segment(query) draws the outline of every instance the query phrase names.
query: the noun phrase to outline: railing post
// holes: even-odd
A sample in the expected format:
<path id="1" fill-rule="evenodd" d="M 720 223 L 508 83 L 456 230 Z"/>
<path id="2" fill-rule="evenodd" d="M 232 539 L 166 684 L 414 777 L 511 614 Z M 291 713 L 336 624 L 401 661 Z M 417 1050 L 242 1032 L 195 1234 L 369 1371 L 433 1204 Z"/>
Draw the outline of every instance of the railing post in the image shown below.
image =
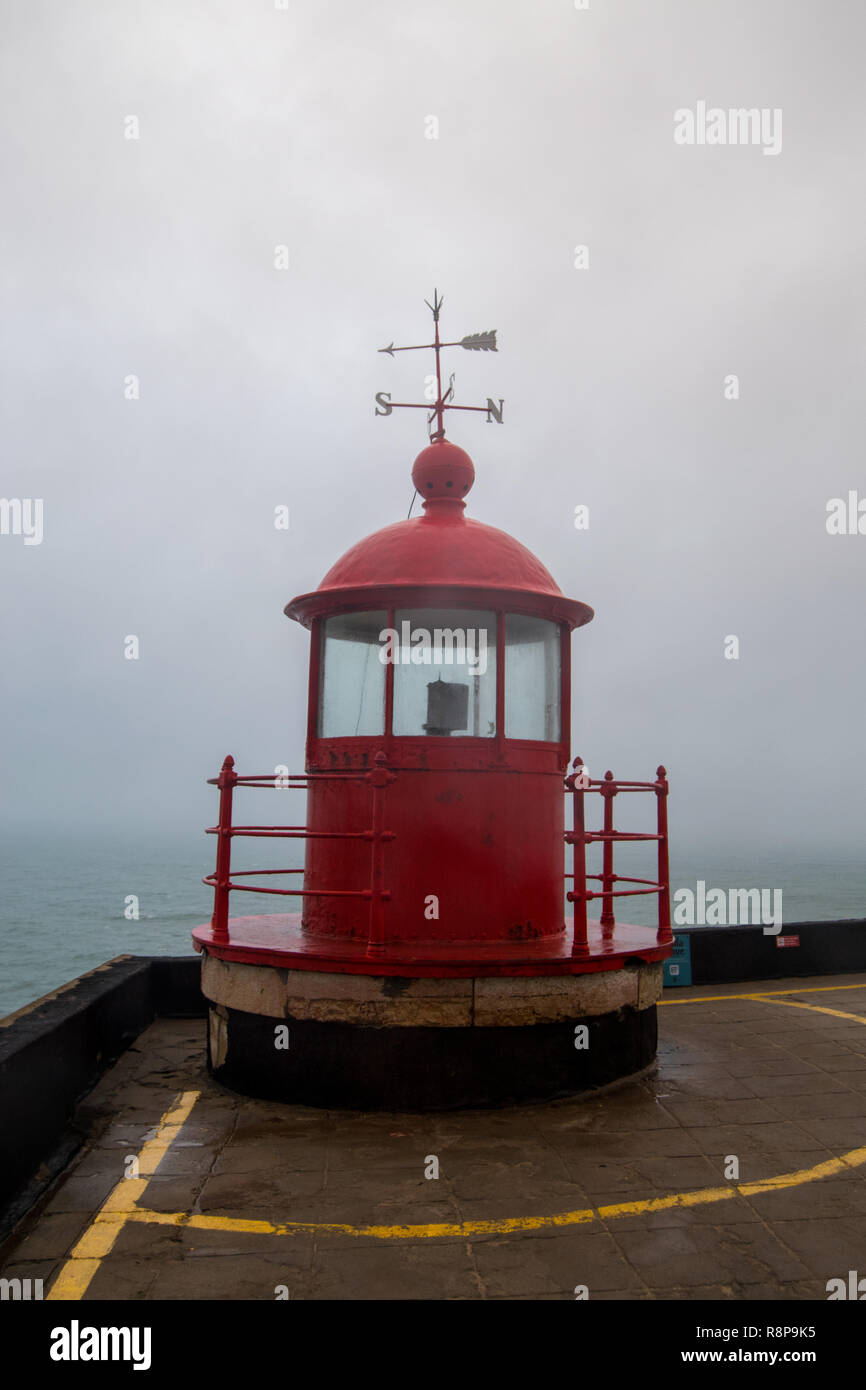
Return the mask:
<path id="1" fill-rule="evenodd" d="M 380 750 L 374 757 L 375 768 L 365 777 L 372 791 L 372 826 L 366 837 L 371 840 L 371 863 L 369 929 L 367 951 L 367 956 L 380 956 L 384 953 L 385 941 L 384 904 L 391 894 L 384 887 L 384 841 L 393 839 L 395 833 L 383 830 L 384 812 L 384 790 L 395 778 L 394 774 L 387 770 L 385 754 Z"/>
<path id="2" fill-rule="evenodd" d="M 613 870 L 613 800 L 618 790 L 613 780 L 613 773 L 608 770 L 599 789 L 604 801 L 604 820 L 603 827 L 606 837 L 603 842 L 603 858 L 602 881 L 603 896 L 600 922 L 603 938 L 610 939 L 614 934 L 615 918 L 611 893 L 616 877 Z"/>
<path id="3" fill-rule="evenodd" d="M 670 943 L 673 939 L 670 911 L 669 863 L 668 840 L 667 800 L 669 789 L 665 767 L 661 764 L 657 769 L 656 793 L 657 799 L 658 862 L 658 881 L 660 885 L 658 897 L 658 925 L 657 940 L 660 945 Z"/>
<path id="4" fill-rule="evenodd" d="M 583 957 L 589 955 L 586 880 L 586 852 L 584 795 L 588 780 L 584 771 L 583 760 L 578 756 L 572 762 L 573 772 L 565 780 L 565 787 L 572 792 L 573 810 L 573 830 L 566 837 L 573 847 L 573 878 L 572 891 L 567 894 L 567 899 L 574 904 L 572 956 Z"/>
<path id="5" fill-rule="evenodd" d="M 234 771 L 234 761 L 230 754 L 225 759 L 217 783 L 220 793 L 218 830 L 212 932 L 214 942 L 226 944 L 229 940 L 229 891 L 231 857 L 232 800 L 234 787 L 238 779 Z"/>

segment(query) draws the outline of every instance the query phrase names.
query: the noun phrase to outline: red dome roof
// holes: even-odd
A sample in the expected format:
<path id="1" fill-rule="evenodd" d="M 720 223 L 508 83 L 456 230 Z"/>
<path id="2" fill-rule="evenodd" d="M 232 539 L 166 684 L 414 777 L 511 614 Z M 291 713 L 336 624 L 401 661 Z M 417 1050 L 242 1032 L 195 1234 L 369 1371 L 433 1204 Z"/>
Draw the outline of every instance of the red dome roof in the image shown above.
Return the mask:
<path id="1" fill-rule="evenodd" d="M 445 441 L 421 452 L 413 469 L 413 481 L 424 486 L 429 473 L 432 480 L 422 516 L 389 525 L 356 543 L 332 566 L 315 592 L 299 596 L 286 606 L 285 613 L 305 624 L 318 615 L 337 612 L 365 601 L 381 606 L 388 602 L 418 601 L 417 591 L 401 599 L 401 591 L 432 590 L 430 602 L 441 602 L 458 597 L 457 591 L 485 591 L 485 603 L 493 601 L 492 590 L 523 596 L 525 602 L 516 605 L 580 627 L 591 619 L 594 612 L 584 604 L 565 598 L 546 567 L 524 546 L 504 531 L 465 517 L 463 500 L 445 491 L 452 473 L 461 491 L 472 482 L 466 467 L 473 468 L 467 454 Z"/>
<path id="2" fill-rule="evenodd" d="M 538 591 L 558 595 L 562 593 L 547 570 L 531 552 L 509 534 L 460 514 L 445 518 L 436 512 L 429 512 L 418 518 L 394 523 L 359 541 L 338 560 L 321 582 L 319 591 L 371 585 L 466 585 Z"/>

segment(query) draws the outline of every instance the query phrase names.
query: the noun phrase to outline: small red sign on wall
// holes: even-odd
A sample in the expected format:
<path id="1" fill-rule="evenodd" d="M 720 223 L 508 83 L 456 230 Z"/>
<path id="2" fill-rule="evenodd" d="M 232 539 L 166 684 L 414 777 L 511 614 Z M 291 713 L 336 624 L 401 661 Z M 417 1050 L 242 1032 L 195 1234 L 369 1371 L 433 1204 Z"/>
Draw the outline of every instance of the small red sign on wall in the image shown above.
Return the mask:
<path id="1" fill-rule="evenodd" d="M 799 935 L 781 935 L 776 937 L 776 944 L 778 948 L 787 947 L 800 947 L 800 941 Z"/>

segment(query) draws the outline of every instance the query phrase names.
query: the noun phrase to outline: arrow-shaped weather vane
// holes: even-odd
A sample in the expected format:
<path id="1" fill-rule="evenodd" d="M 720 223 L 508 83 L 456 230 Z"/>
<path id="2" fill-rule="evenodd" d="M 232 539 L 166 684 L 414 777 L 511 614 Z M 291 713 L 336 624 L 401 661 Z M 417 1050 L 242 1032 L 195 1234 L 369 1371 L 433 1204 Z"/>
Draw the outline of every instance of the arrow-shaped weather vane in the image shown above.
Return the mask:
<path id="1" fill-rule="evenodd" d="M 392 402 L 389 391 L 376 394 L 376 415 L 391 415 L 393 408 L 412 408 L 428 410 L 428 426 L 436 420 L 436 428 L 430 435 L 431 442 L 445 438 L 444 410 L 465 410 L 486 413 L 488 424 L 495 420 L 502 424 L 504 400 L 496 401 L 488 397 L 486 406 L 461 406 L 453 404 L 454 378 L 452 373 L 448 388 L 443 395 L 441 377 L 440 352 L 443 348 L 458 347 L 472 351 L 497 351 L 496 330 L 465 335 L 462 339 L 449 342 L 441 342 L 439 334 L 439 315 L 444 299 L 434 290 L 434 303 L 424 300 L 432 314 L 434 323 L 434 342 L 407 346 L 396 346 L 392 343 L 378 351 L 393 356 L 398 352 L 433 349 L 435 356 L 437 397 L 434 405 L 424 404 Z"/>

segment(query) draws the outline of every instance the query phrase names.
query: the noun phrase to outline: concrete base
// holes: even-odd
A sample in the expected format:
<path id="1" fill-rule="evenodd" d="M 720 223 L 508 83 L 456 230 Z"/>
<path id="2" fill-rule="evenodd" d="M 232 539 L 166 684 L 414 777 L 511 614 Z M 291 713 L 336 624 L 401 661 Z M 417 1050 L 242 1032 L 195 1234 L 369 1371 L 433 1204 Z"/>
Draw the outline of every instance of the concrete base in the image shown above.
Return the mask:
<path id="1" fill-rule="evenodd" d="M 223 961 L 203 955 L 202 990 L 210 1002 L 208 1065 L 215 1078 L 246 1095 L 312 1105 L 364 1109 L 423 1110 L 496 1105 L 549 1098 L 596 1088 L 644 1069 L 655 1057 L 657 1037 L 656 1004 L 661 988 L 662 965 L 636 963 L 621 970 L 567 977 L 478 977 L 470 979 L 397 978 L 296 971 Z"/>

